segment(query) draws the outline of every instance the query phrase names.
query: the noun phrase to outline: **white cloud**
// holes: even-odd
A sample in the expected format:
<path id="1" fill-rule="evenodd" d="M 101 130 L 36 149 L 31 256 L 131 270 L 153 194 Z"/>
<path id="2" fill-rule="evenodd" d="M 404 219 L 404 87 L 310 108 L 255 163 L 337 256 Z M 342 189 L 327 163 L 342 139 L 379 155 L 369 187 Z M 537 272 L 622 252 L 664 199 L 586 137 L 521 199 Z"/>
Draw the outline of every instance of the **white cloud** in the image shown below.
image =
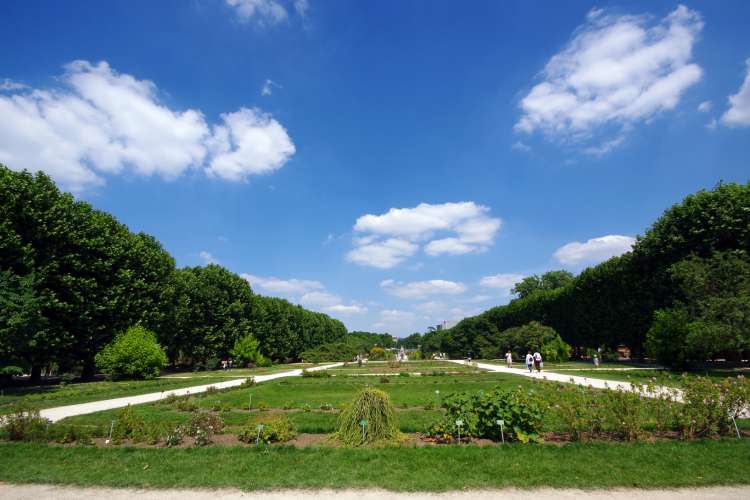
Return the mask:
<path id="1" fill-rule="evenodd" d="M 401 298 L 412 299 L 422 299 L 431 295 L 457 295 L 465 292 L 467 288 L 463 283 L 444 280 L 436 280 L 420 281 L 404 283 L 389 279 L 381 282 L 381 286 L 387 293 Z"/>
<path id="2" fill-rule="evenodd" d="M 275 0 L 226 0 L 226 4 L 235 9 L 236 14 L 240 21 L 247 22 L 254 20 L 260 25 L 271 24 L 277 24 L 288 19 L 288 14 L 284 6 L 279 2 Z"/>
<path id="3" fill-rule="evenodd" d="M 374 326 L 376 330 L 384 331 L 388 331 L 392 333 L 405 333 L 410 332 L 414 325 L 417 317 L 413 312 L 392 309 L 380 310 L 380 317 L 378 322 Z"/>
<path id="4" fill-rule="evenodd" d="M 610 15 L 602 9 L 591 11 L 583 25 L 577 28 L 565 48 L 550 59 L 541 74 L 543 81 L 534 86 L 520 103 L 522 115 L 515 127 L 518 132 L 529 133 L 540 131 L 549 138 L 571 144 L 604 143 L 597 151 L 602 155 L 623 142 L 619 139 L 612 139 L 610 134 L 620 135 L 636 122 L 649 121 L 659 113 L 676 108 L 684 91 L 700 80 L 703 70 L 691 61 L 693 47 L 703 27 L 702 17 L 696 12 L 681 5 L 656 24 L 650 16 Z"/>
<path id="5" fill-rule="evenodd" d="M 729 96 L 728 99 L 730 107 L 721 117 L 721 121 L 724 125 L 733 126 L 746 126 L 750 125 L 750 59 L 746 59 L 747 71 L 745 78 L 740 88 L 737 93 Z"/>
<path id="6" fill-rule="evenodd" d="M 308 0 L 294 0 L 294 6 L 295 10 L 300 17 L 306 17 L 307 13 L 309 9 L 309 4 Z"/>
<path id="7" fill-rule="evenodd" d="M 202 251 L 199 253 L 199 257 L 207 264 L 219 264 L 219 261 L 212 254 L 207 251 Z"/>
<path id="8" fill-rule="evenodd" d="M 325 289 L 324 285 L 318 281 L 310 280 L 290 279 L 286 280 L 273 277 L 262 277 L 249 274 L 241 274 L 241 277 L 250 283 L 252 287 L 260 289 L 265 293 L 273 294 L 292 295 L 302 295 L 314 291 L 320 291 Z"/>
<path id="9" fill-rule="evenodd" d="M 414 254 L 418 250 L 418 246 L 408 241 L 392 238 L 373 242 L 369 240 L 365 243 L 359 245 L 347 253 L 347 259 L 352 262 L 363 265 L 385 269 L 391 268 Z"/>
<path id="10" fill-rule="evenodd" d="M 480 284 L 482 287 L 502 290 L 505 294 L 509 294 L 514 285 L 523 280 L 526 276 L 519 274 L 498 274 L 494 275 L 486 276 L 480 279 Z"/>
<path id="11" fill-rule="evenodd" d="M 336 314 L 345 316 L 366 314 L 368 311 L 367 307 L 355 304 L 347 305 L 342 304 L 338 304 L 325 308 L 326 311 L 332 314 Z"/>
<path id="12" fill-rule="evenodd" d="M 251 175 L 269 173 L 282 167 L 295 152 L 295 147 L 283 126 L 268 114 L 256 109 L 241 108 L 238 112 L 221 114 L 224 124 L 215 126 L 210 144 L 213 157 L 206 171 L 209 176 L 214 176 L 231 181 L 244 181 Z"/>
<path id="13" fill-rule="evenodd" d="M 554 256 L 560 263 L 567 265 L 595 264 L 630 251 L 636 240 L 633 237 L 620 235 L 608 235 L 602 237 L 590 239 L 583 243 L 579 242 L 572 242 L 565 245 L 555 251 Z"/>
<path id="14" fill-rule="evenodd" d="M 341 298 L 328 292 L 316 291 L 305 293 L 299 301 L 304 305 L 315 307 L 330 307 L 341 303 Z"/>
<path id="15" fill-rule="evenodd" d="M 210 128 L 200 110 L 174 111 L 159 101 L 155 83 L 116 72 L 106 62 L 92 63 L 78 60 L 66 65 L 61 88 L 46 90 L 33 89 L 0 96 L 0 161 L 15 169 L 44 170 L 68 189 L 78 191 L 105 183 L 102 174 L 118 174 L 127 168 L 139 175 L 156 175 L 173 180 L 191 169 L 205 167 L 208 174 L 231 180 L 243 180 L 247 175 L 272 171 L 282 166 L 294 152 L 294 147 L 284 128 L 269 115 L 257 110 L 243 109 L 222 115 L 223 123 Z"/>
<path id="16" fill-rule="evenodd" d="M 355 247 L 348 255 L 349 260 L 364 265 L 383 268 L 393 267 L 414 254 L 419 248 L 418 243 L 426 242 L 424 249 L 427 254 L 433 256 L 445 254 L 454 255 L 485 251 L 493 242 L 494 238 L 501 225 L 501 219 L 489 217 L 489 208 L 472 202 L 460 202 L 456 203 L 432 204 L 422 203 L 413 208 L 392 208 L 384 214 L 379 215 L 367 214 L 358 218 L 354 227 L 355 232 L 362 235 L 354 238 Z M 447 237 L 435 238 L 439 234 Z"/>
<path id="17" fill-rule="evenodd" d="M 531 147 L 530 147 L 521 141 L 517 141 L 512 145 L 511 149 L 522 152 L 529 152 L 531 151 Z"/>
<path id="18" fill-rule="evenodd" d="M 272 95 L 274 87 L 278 88 L 282 87 L 270 79 L 266 79 L 261 89 L 261 95 L 264 96 L 268 96 Z"/>
<path id="19" fill-rule="evenodd" d="M 712 103 L 709 99 L 708 101 L 704 101 L 699 104 L 697 108 L 699 112 L 705 113 L 709 112 L 712 108 Z"/>
<path id="20" fill-rule="evenodd" d="M 0 91 L 17 91 L 27 89 L 30 87 L 22 82 L 15 81 L 7 78 L 0 81 Z"/>

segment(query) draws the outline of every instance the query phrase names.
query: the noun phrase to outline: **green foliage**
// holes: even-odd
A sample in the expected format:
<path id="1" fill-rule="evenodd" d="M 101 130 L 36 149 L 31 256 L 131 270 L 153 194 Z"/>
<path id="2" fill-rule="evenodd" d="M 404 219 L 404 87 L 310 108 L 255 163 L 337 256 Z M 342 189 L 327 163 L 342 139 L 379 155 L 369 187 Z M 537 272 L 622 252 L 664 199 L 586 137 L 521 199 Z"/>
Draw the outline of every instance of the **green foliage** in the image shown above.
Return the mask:
<path id="1" fill-rule="evenodd" d="M 129 439 L 135 442 L 141 442 L 147 437 L 147 428 L 144 418 L 135 413 L 133 407 L 129 405 L 119 411 L 112 433 L 112 438 L 114 442 L 118 443 L 124 439 Z"/>
<path id="2" fill-rule="evenodd" d="M 354 331 L 347 334 L 344 341 L 356 349 L 356 354 L 368 354 L 373 347 L 378 346 L 389 348 L 395 346 L 394 342 L 391 335 L 386 333 L 382 334 L 358 331 Z"/>
<path id="3" fill-rule="evenodd" d="M 42 441 L 47 439 L 47 429 L 50 423 L 47 419 L 40 417 L 39 411 L 26 408 L 22 408 L 17 411 L 8 415 L 3 416 L 3 424 L 1 428 L 3 432 L 10 441 Z"/>
<path id="4" fill-rule="evenodd" d="M 304 369 L 302 372 L 302 378 L 330 378 L 331 374 L 325 370 L 308 370 Z"/>
<path id="5" fill-rule="evenodd" d="M 344 444 L 350 446 L 360 446 L 395 442 L 400 436 L 398 423 L 393 406 L 387 393 L 377 389 L 366 387 L 360 391 L 351 404 L 344 409 L 339 416 L 336 437 Z M 365 423 L 364 428 L 361 423 Z"/>
<path id="6" fill-rule="evenodd" d="M 550 361 L 563 361 L 569 358 L 571 350 L 570 346 L 564 342 L 553 328 L 545 326 L 538 322 L 532 321 L 525 325 L 518 327 L 508 329 L 499 334 L 497 342 L 499 350 L 511 349 L 518 358 L 522 357 L 528 352 L 534 352 L 538 350 L 543 354 L 543 359 Z"/>
<path id="7" fill-rule="evenodd" d="M 358 355 L 358 349 L 347 342 L 338 342 L 334 343 L 322 344 L 314 349 L 306 350 L 299 355 L 306 362 L 316 363 L 342 361 L 351 361 Z"/>
<path id="8" fill-rule="evenodd" d="M 238 366 L 247 366 L 251 364 L 258 366 L 263 366 L 267 364 L 265 357 L 261 353 L 259 349 L 259 342 L 250 333 L 236 341 L 233 348 L 230 353 L 235 360 Z"/>
<path id="9" fill-rule="evenodd" d="M 657 310 L 654 314 L 654 321 L 647 335 L 646 350 L 649 355 L 670 368 L 680 368 L 686 365 L 686 348 L 685 344 L 688 333 L 689 313 L 683 308 Z"/>
<path id="10" fill-rule="evenodd" d="M 254 443 L 258 440 L 263 443 L 268 444 L 279 442 L 286 442 L 292 439 L 296 436 L 296 430 L 290 419 L 286 416 L 282 414 L 260 417 L 254 419 L 245 426 L 240 432 L 238 436 L 238 440 L 248 443 Z"/>
<path id="11" fill-rule="evenodd" d="M 680 413 L 679 418 L 683 434 L 686 438 L 703 437 L 711 437 L 732 433 L 732 418 L 738 418 L 743 412 L 750 411 L 750 381 L 741 376 L 733 379 L 728 378 L 715 382 L 708 378 L 699 377 L 691 379 L 685 379 L 683 392 L 684 410 Z"/>
<path id="12" fill-rule="evenodd" d="M 379 361 L 393 359 L 395 355 L 391 352 L 381 347 L 373 347 L 370 351 L 368 359 L 374 361 Z"/>
<path id="13" fill-rule="evenodd" d="M 157 377 L 167 362 L 167 356 L 157 342 L 153 333 L 139 325 L 130 328 L 125 332 L 119 335 L 96 356 L 96 364 L 103 372 L 115 378 L 150 379 Z"/>
<path id="14" fill-rule="evenodd" d="M 204 446 L 212 443 L 214 434 L 221 434 L 224 428 L 224 423 L 221 417 L 213 413 L 201 412 L 193 415 L 185 427 L 185 433 L 194 438 L 195 446 Z"/>
<path id="15" fill-rule="evenodd" d="M 546 272 L 540 276 L 534 275 L 523 278 L 520 282 L 516 283 L 510 292 L 519 298 L 523 298 L 541 290 L 553 290 L 570 285 L 574 280 L 574 275 L 568 271 L 562 270 Z"/>
<path id="16" fill-rule="evenodd" d="M 473 394 L 465 393 L 451 394 L 444 399 L 442 405 L 445 410 L 445 416 L 429 428 L 428 434 L 445 442 L 451 442 L 458 437 L 457 420 L 462 421 L 461 432 L 462 437 L 476 437 L 501 440 L 501 428 L 497 423 L 498 419 L 503 421 L 505 439 L 526 442 L 532 441 L 537 442 L 542 441 L 538 434 L 541 429 L 543 401 L 534 392 L 518 389 L 510 391 L 497 388 L 489 392 L 481 391 Z"/>

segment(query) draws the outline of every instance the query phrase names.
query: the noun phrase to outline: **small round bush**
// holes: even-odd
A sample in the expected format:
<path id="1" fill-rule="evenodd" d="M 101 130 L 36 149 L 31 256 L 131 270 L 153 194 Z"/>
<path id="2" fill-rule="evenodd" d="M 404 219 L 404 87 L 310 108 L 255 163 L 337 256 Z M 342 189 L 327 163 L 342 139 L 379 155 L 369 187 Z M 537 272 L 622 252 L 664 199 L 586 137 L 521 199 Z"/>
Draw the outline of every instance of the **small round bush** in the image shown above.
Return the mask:
<path id="1" fill-rule="evenodd" d="M 339 417 L 339 428 L 337 436 L 344 444 L 351 446 L 392 442 L 397 441 L 400 435 L 396 415 L 387 393 L 367 386 L 360 392 L 352 403 L 343 410 Z M 365 423 L 363 432 L 362 423 Z"/>
<path id="2" fill-rule="evenodd" d="M 149 379 L 157 377 L 167 362 L 166 354 L 157 342 L 154 334 L 141 326 L 130 327 L 126 332 L 120 334 L 100 352 L 96 356 L 95 360 L 98 367 L 102 372 L 114 378 Z"/>

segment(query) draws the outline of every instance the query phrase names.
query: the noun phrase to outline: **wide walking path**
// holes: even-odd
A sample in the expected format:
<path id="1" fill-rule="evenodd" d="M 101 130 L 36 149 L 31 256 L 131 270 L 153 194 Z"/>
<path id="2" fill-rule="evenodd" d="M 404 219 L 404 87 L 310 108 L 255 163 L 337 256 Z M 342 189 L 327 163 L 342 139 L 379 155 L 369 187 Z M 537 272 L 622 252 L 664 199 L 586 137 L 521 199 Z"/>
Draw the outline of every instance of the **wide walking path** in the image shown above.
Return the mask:
<path id="1" fill-rule="evenodd" d="M 564 383 L 572 383 L 577 385 L 602 389 L 621 389 L 627 391 L 632 389 L 633 385 L 628 382 L 578 376 L 542 370 L 539 374 L 536 371 L 530 372 L 526 369 L 514 368 L 508 368 L 505 366 L 493 364 L 475 362 L 472 365 L 485 370 L 522 376 L 535 379 L 561 382 Z M 677 401 L 682 401 L 682 390 L 662 386 L 655 388 L 654 392 L 644 394 L 653 397 L 663 394 L 667 394 Z M 465 364 L 466 360 L 448 360 L 449 362 L 459 364 Z"/>
<path id="2" fill-rule="evenodd" d="M 170 396 L 181 396 L 206 392 L 209 387 L 222 389 L 240 386 L 251 377 L 257 383 L 286 377 L 301 376 L 302 368 L 265 375 L 261 375 L 208 384 L 139 395 L 84 403 L 57 407 L 40 410 L 40 416 L 55 422 L 68 417 L 86 414 L 133 405 L 154 402 Z M 343 365 L 343 363 L 334 363 L 305 369 L 309 371 L 323 370 Z"/>
<path id="3" fill-rule="evenodd" d="M 523 489 L 512 488 L 495 490 L 467 490 L 438 493 L 412 492 L 394 492 L 374 489 L 310 490 L 286 490 L 247 492 L 235 489 L 181 489 L 87 488 L 51 485 L 13 485 L 0 483 L 0 498 L 19 500 L 53 499 L 58 500 L 97 500 L 103 498 L 110 500 L 198 500 L 219 498 L 230 500 L 295 500 L 303 498 L 310 500 L 415 500 L 419 499 L 442 500 L 553 500 L 690 500 L 698 498 L 705 500 L 745 500 L 750 497 L 750 485 L 663 489 L 628 489 L 594 490 L 539 488 Z"/>

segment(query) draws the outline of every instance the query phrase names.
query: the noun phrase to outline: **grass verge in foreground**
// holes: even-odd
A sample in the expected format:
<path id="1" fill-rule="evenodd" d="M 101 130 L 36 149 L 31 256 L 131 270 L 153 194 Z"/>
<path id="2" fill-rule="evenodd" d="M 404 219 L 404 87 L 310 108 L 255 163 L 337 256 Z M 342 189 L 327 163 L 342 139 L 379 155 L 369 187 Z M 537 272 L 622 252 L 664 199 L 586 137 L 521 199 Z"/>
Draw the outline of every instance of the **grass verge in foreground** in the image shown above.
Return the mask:
<path id="1" fill-rule="evenodd" d="M 272 448 L 270 452 L 238 447 L 220 448 L 160 449 L 66 447 L 37 444 L 0 444 L 0 481 L 20 483 L 61 483 L 87 486 L 142 487 L 236 487 L 248 490 L 283 488 L 356 488 L 373 487 L 409 491 L 441 491 L 468 488 L 536 487 L 542 486 L 592 488 L 625 487 L 656 488 L 740 484 L 750 484 L 750 439 L 688 442 L 628 443 L 600 443 L 553 446 L 510 445 L 503 447 L 447 447 L 363 449 L 314 449 Z"/>

